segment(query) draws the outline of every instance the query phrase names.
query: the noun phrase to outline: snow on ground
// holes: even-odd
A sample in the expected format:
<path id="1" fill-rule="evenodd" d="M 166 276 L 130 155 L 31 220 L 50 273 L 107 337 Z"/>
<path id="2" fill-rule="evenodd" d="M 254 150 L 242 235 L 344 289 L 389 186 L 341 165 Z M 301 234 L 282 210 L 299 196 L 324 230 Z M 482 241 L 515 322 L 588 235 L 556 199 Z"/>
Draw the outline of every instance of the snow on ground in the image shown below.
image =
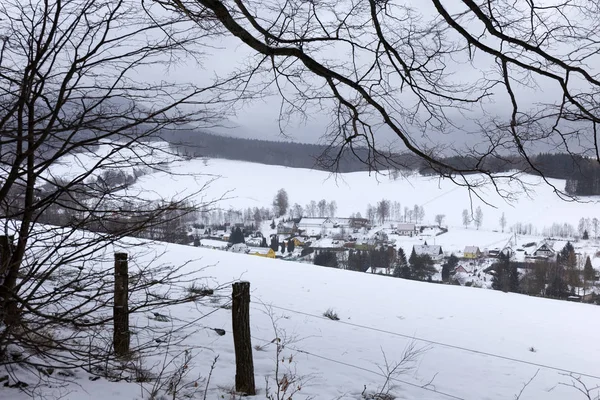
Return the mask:
<path id="1" fill-rule="evenodd" d="M 271 309 L 278 328 L 295 339 L 285 350 L 286 362 L 281 365 L 295 369 L 295 375 L 310 378 L 295 400 L 312 396 L 316 399 L 360 399 L 364 386 L 373 391 L 385 381 L 377 374 L 387 358 L 388 362 L 400 360 L 404 350 L 413 340 L 419 348 L 426 347 L 411 371 L 399 377 L 404 383 L 396 382 L 393 392 L 399 399 L 449 399 L 448 394 L 462 399 L 512 399 L 530 378 L 537 374 L 520 399 L 578 399 L 578 391 L 558 384 L 570 380 L 560 372 L 540 366 L 545 365 L 584 374 L 596 374 L 600 342 L 596 337 L 600 327 L 600 306 L 557 301 L 487 290 L 417 282 L 250 256 L 194 247 L 156 244 L 157 252 L 161 254 L 160 263 L 183 263 L 191 258 L 197 260 L 185 267 L 196 272 L 199 282 L 222 283 L 241 278 L 252 282 L 251 327 L 254 345 L 265 346 L 254 351 L 256 381 L 259 392 L 256 398 L 264 398 L 264 377 L 274 374 L 275 360 L 274 345 L 269 344 L 276 336 L 267 310 Z M 218 306 L 229 301 L 227 296 L 207 303 L 172 306 L 168 316 L 182 325 L 203 315 L 207 316 L 187 328 L 185 346 L 195 354 L 187 377 L 206 376 L 213 357 L 219 355 L 207 399 L 230 398 L 226 391 L 234 385 L 234 360 L 230 310 Z M 142 399 L 139 384 L 101 380 L 91 382 L 84 373 L 76 383 L 60 389 L 63 399 Z M 26 398 L 15 390 L 0 387 L 0 398 L 12 399 Z M 325 319 L 320 316 L 330 307 L 338 313 L 340 321 Z M 227 334 L 219 337 L 211 328 L 223 328 Z M 584 378 L 590 387 L 599 384 L 598 380 Z M 146 365 L 161 364 L 162 358 L 147 361 Z M 50 396 L 58 393 L 46 388 L 44 393 Z M 138 256 L 141 265 L 145 256 Z M 164 322 L 167 329 L 172 322 Z"/>
<path id="2" fill-rule="evenodd" d="M 508 227 L 516 223 L 531 224 L 539 230 L 554 223 L 569 223 L 576 227 L 580 218 L 592 218 L 596 216 L 598 197 L 585 197 L 581 203 L 563 201 L 553 193 L 553 189 L 536 176 L 522 174 L 521 178 L 526 185 L 528 192 L 514 182 L 500 181 L 499 188 L 504 194 L 514 197 L 513 201 L 508 202 L 497 193 L 491 184 L 478 189 L 478 193 L 490 206 L 471 194 L 465 189 L 446 179 L 413 175 L 393 181 L 386 176 L 361 172 L 335 174 L 314 170 L 267 165 L 223 159 L 197 159 L 172 161 L 176 158 L 169 154 L 165 143 L 153 143 L 157 150 L 146 147 L 125 149 L 120 157 L 124 159 L 133 155 L 148 157 L 155 163 L 170 160 L 169 172 L 155 172 L 141 177 L 128 193 L 149 199 L 169 198 L 196 195 L 198 199 L 209 200 L 222 199 L 217 206 L 226 209 L 230 208 L 243 209 L 250 207 L 269 207 L 278 189 L 283 188 L 288 192 L 290 205 L 296 203 L 304 206 L 312 200 L 335 200 L 338 206 L 337 215 L 343 217 L 359 211 L 364 217 L 368 203 L 375 205 L 381 198 L 400 202 L 402 206 L 411 208 L 416 204 L 425 207 L 425 223 L 433 224 L 436 213 L 446 215 L 444 224 L 453 227 L 462 227 L 462 210 L 481 206 L 483 211 L 483 230 L 500 230 L 499 220 L 502 213 L 506 216 Z M 77 154 L 60 165 L 53 166 L 52 175 L 74 175 L 80 173 L 110 151 L 110 145 L 104 145 L 94 154 Z M 562 190 L 565 185 L 564 180 L 548 179 L 549 183 Z M 484 180 L 477 174 L 468 178 L 475 183 Z M 211 184 L 200 194 L 196 193 L 207 183 Z"/>
<path id="3" fill-rule="evenodd" d="M 360 172 L 335 175 L 322 171 L 266 165 L 220 159 L 183 161 L 171 165 L 171 170 L 183 175 L 174 177 L 166 173 L 156 173 L 142 177 L 136 184 L 134 190 L 140 190 L 144 196 L 168 196 L 195 192 L 202 184 L 218 177 L 203 194 L 210 199 L 227 197 L 218 205 L 224 209 L 231 207 L 239 209 L 269 206 L 278 189 L 283 188 L 288 192 L 290 204 L 297 203 L 303 206 L 313 200 L 335 200 L 338 206 L 337 215 L 343 217 L 359 211 L 364 217 L 368 203 L 375 205 L 381 198 L 400 202 L 402 206 L 411 208 L 417 203 L 425 208 L 425 221 L 432 224 L 436 214 L 446 214 L 445 224 L 457 227 L 462 226 L 462 210 L 472 208 L 469 201 L 473 200 L 473 209 L 481 205 L 483 212 L 483 230 L 500 230 L 499 221 L 501 214 L 505 213 L 508 227 L 516 223 L 531 224 L 540 230 L 555 223 L 568 222 L 576 227 L 580 217 L 592 218 L 596 215 L 598 198 L 586 198 L 584 203 L 565 202 L 552 192 L 552 188 L 545 184 L 537 176 L 521 175 L 532 191 L 527 195 L 520 193 L 517 185 L 504 182 L 499 186 L 516 197 L 515 201 L 508 203 L 489 186 L 481 189 L 481 196 L 496 208 L 485 204 L 475 197 L 470 197 L 468 191 L 447 180 L 432 177 L 412 176 L 394 181 L 384 176 Z M 550 182 L 560 188 L 564 188 L 564 181 L 551 179 Z M 184 176 L 187 172 L 195 176 Z M 203 178 L 197 174 L 206 174 Z M 474 181 L 480 177 L 473 176 Z"/>

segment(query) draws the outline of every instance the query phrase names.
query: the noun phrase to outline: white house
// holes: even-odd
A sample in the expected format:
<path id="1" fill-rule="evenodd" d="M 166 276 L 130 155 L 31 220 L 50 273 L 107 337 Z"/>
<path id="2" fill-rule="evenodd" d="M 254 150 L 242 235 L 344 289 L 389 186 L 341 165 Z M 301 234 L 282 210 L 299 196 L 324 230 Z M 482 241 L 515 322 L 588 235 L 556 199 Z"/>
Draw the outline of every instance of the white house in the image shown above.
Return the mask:
<path id="1" fill-rule="evenodd" d="M 531 255 L 532 257 L 541 258 L 549 258 L 554 257 L 556 253 L 552 247 L 551 245 L 546 242 L 542 242 L 533 252 Z"/>
<path id="2" fill-rule="evenodd" d="M 413 249 L 416 255 L 428 255 L 435 261 L 439 261 L 443 259 L 443 253 L 441 245 L 430 245 L 424 244 L 426 245 L 414 245 Z"/>
<path id="3" fill-rule="evenodd" d="M 416 224 L 412 223 L 400 223 L 402 224 L 398 224 L 395 228 L 395 233 L 399 235 L 406 236 L 411 236 L 416 235 L 418 231 L 416 227 Z"/>

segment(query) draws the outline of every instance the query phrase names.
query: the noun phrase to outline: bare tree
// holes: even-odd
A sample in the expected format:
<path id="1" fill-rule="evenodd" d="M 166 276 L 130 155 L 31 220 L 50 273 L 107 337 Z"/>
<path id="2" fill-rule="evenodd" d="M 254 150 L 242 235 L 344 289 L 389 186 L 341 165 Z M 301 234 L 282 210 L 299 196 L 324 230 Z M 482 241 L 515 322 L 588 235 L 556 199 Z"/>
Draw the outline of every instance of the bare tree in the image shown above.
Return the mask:
<path id="1" fill-rule="evenodd" d="M 445 215 L 443 214 L 437 214 L 435 217 L 435 222 L 441 227 L 442 224 L 444 219 L 445 219 Z"/>
<path id="2" fill-rule="evenodd" d="M 10 244 L 2 252 L 0 274 L 0 364 L 9 368 L 15 363 L 40 367 L 81 367 L 93 373 L 99 372 L 99 362 L 110 363 L 110 347 L 102 343 L 101 328 L 111 320 L 113 271 L 103 265 L 111 256 L 112 248 L 125 236 L 175 235 L 181 240 L 189 240 L 185 225 L 196 218 L 196 211 L 211 212 L 211 202 L 194 204 L 196 192 L 170 199 L 146 200 L 143 190 L 131 188 L 130 184 L 144 171 L 165 171 L 165 163 L 177 157 L 154 142 L 160 132 L 175 132 L 180 126 L 211 125 L 221 111 L 210 107 L 222 99 L 218 86 L 205 87 L 138 78 L 149 70 L 162 71 L 172 62 L 183 60 L 197 61 L 205 34 L 203 30 L 191 30 L 187 18 L 174 17 L 155 7 L 143 8 L 137 1 L 69 0 L 60 2 L 37 0 L 26 2 L 7 0 L 0 7 L 0 204 L 2 232 Z M 143 312 L 190 299 L 187 293 L 162 297 L 174 281 L 185 282 L 178 267 L 148 265 L 132 269 L 130 312 Z M 8 356 L 7 349 L 16 347 L 24 352 L 19 360 Z M 62 177 L 55 168 L 59 164 L 70 165 L 71 173 Z M 204 179 L 198 193 L 210 182 Z"/>
<path id="3" fill-rule="evenodd" d="M 462 213 L 462 222 L 466 229 L 470 225 L 471 221 L 471 217 L 469 211 L 466 209 L 464 209 Z"/>
<path id="4" fill-rule="evenodd" d="M 475 211 L 475 213 L 473 219 L 475 225 L 478 230 L 481 226 L 483 221 L 483 213 L 480 206 L 478 206 Z"/>
<path id="5" fill-rule="evenodd" d="M 382 223 L 389 219 L 390 215 L 390 201 L 388 200 L 383 199 L 377 203 L 376 212 L 379 222 Z"/>
<path id="6" fill-rule="evenodd" d="M 273 206 L 275 210 L 276 216 L 279 217 L 283 216 L 287 213 L 289 206 L 289 201 L 287 192 L 283 189 L 279 189 L 274 198 L 273 202 Z"/>
<path id="7" fill-rule="evenodd" d="M 327 202 L 325 199 L 321 199 L 317 204 L 318 216 L 322 218 L 325 217 L 326 217 L 328 209 Z"/>
<path id="8" fill-rule="evenodd" d="M 331 200 L 333 201 L 329 202 L 328 207 L 329 216 L 334 218 L 337 212 L 337 204 L 335 200 Z"/>
<path id="9" fill-rule="evenodd" d="M 302 218 L 304 213 L 302 206 L 301 206 L 297 203 L 295 203 L 292 207 L 292 213 L 294 218 Z"/>
<path id="10" fill-rule="evenodd" d="M 332 122 L 327 133 L 331 151 L 321 161 L 334 167 L 345 152 L 354 152 L 361 146 L 370 150 L 361 160 L 373 168 L 401 168 L 405 164 L 414 166 L 415 158 L 394 158 L 378 138 L 381 131 L 391 131 L 398 139 L 398 148 L 405 150 L 427 165 L 429 169 L 471 189 L 479 184 L 467 175 L 472 172 L 481 172 L 492 180 L 513 179 L 520 182 L 514 167 L 539 173 L 558 195 L 567 196 L 563 189 L 546 179 L 534 156 L 540 145 L 552 146 L 553 150 L 589 156 L 600 163 L 600 147 L 591 132 L 596 132 L 600 118 L 595 99 L 600 83 L 594 60 L 600 49 L 600 32 L 597 15 L 600 8 L 596 2 L 561 1 L 542 6 L 537 3 L 500 0 L 493 3 L 467 0 L 449 4 L 441 0 L 431 0 L 427 13 L 416 8 L 415 2 L 367 0 L 357 2 L 266 2 L 255 0 L 195 0 L 191 1 L 159 0 L 164 7 L 189 18 L 201 26 L 210 22 L 210 29 L 235 37 L 257 54 L 249 68 L 254 72 L 248 83 L 265 87 L 273 85 L 281 92 L 281 126 L 295 117 L 306 118 L 311 111 L 329 108 Z M 472 134 L 469 147 L 442 143 L 443 134 L 466 130 Z M 455 155 L 466 162 L 453 163 L 447 156 Z M 495 186 L 502 195 L 510 198 L 513 193 Z M 497 102 L 501 102 L 506 112 L 498 112 Z"/>
<path id="11" fill-rule="evenodd" d="M 317 215 L 317 203 L 313 200 L 305 206 L 305 212 L 306 216 L 311 217 L 316 217 Z"/>
<path id="12" fill-rule="evenodd" d="M 503 212 L 499 221 L 502 231 L 503 233 L 508 221 L 506 220 L 505 213 Z"/>
<path id="13" fill-rule="evenodd" d="M 372 223 L 374 223 L 377 215 L 377 208 L 373 206 L 370 204 L 367 205 L 366 215 L 367 219 Z"/>

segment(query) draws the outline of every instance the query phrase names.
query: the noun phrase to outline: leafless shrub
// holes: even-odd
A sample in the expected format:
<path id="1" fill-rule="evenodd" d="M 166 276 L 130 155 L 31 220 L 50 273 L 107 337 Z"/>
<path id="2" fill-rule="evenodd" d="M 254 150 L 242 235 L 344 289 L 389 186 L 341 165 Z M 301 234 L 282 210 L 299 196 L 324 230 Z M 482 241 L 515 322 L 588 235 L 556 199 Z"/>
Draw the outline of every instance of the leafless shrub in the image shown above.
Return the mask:
<path id="1" fill-rule="evenodd" d="M 333 309 L 329 308 L 323 314 L 323 316 L 331 320 L 337 321 L 340 319 L 337 314 Z"/>
<path id="2" fill-rule="evenodd" d="M 408 374 L 414 370 L 418 361 L 430 348 L 426 346 L 422 347 L 418 347 L 415 341 L 411 341 L 405 348 L 400 359 L 392 362 L 387 359 L 385 352 L 381 349 L 384 362 L 383 366 L 378 364 L 378 368 L 384 377 L 384 381 L 379 388 L 373 391 L 368 391 L 365 385 L 361 395 L 364 400 L 393 400 L 397 397 L 393 393 L 395 385 L 400 377 Z M 424 386 L 429 386 L 435 377 Z"/>

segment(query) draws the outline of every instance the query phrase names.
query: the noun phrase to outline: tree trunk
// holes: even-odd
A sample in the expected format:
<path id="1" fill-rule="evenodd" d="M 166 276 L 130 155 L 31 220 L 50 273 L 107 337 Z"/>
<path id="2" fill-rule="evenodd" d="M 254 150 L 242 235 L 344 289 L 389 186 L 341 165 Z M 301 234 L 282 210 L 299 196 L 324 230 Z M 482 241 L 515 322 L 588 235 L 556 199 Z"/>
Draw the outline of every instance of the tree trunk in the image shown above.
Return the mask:
<path id="1" fill-rule="evenodd" d="M 232 298 L 233 302 L 232 307 L 232 318 L 233 334 L 236 362 L 235 388 L 237 393 L 243 393 L 246 395 L 256 395 L 254 375 L 253 360 L 250 332 L 249 310 L 250 298 L 250 282 L 238 282 L 233 284 L 233 289 Z"/>
<path id="2" fill-rule="evenodd" d="M 126 253 L 115 253 L 115 261 L 114 265 L 115 269 L 114 306 L 113 317 L 114 324 L 113 339 L 114 352 L 118 356 L 124 356 L 128 354 L 130 342 L 129 322 L 128 301 L 128 262 Z"/>

